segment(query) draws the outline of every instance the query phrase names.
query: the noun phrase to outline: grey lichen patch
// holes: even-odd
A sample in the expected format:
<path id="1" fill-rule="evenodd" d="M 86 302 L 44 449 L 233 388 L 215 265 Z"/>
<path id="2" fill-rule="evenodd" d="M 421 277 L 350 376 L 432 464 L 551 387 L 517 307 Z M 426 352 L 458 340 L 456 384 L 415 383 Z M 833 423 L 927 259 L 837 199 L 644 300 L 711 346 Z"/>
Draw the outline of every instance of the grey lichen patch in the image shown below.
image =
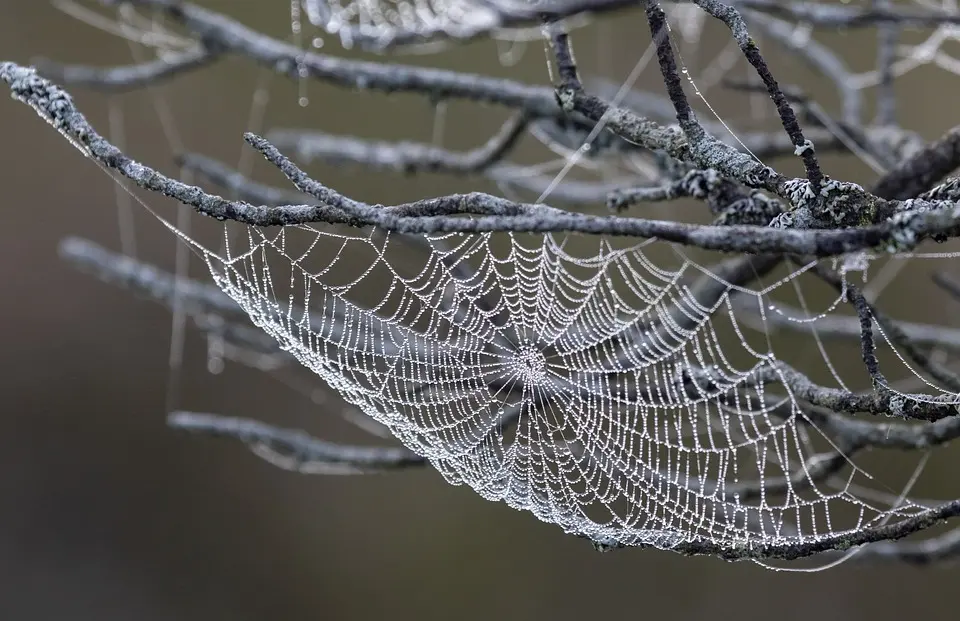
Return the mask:
<path id="1" fill-rule="evenodd" d="M 820 216 L 836 225 L 852 224 L 851 219 L 858 221 L 857 215 L 859 207 L 864 204 L 864 200 L 867 195 L 862 186 L 855 183 L 839 181 L 825 177 L 820 186 L 819 199 Z"/>
<path id="2" fill-rule="evenodd" d="M 801 219 L 810 221 L 804 223 L 803 228 L 838 228 L 871 224 L 876 212 L 876 198 L 869 195 L 859 184 L 835 180 L 825 176 L 816 190 L 807 179 L 793 179 L 784 183 L 785 196 L 790 202 L 791 211 L 795 213 L 792 226 L 800 229 L 799 214 L 809 214 Z"/>
<path id="3" fill-rule="evenodd" d="M 762 188 L 772 190 L 783 177 L 773 169 L 755 160 L 748 154 L 732 151 L 729 146 L 712 137 L 704 137 L 690 146 L 696 163 L 703 168 L 714 168 L 723 175 L 736 179 L 753 189 Z"/>
<path id="4" fill-rule="evenodd" d="M 785 211 L 777 215 L 770 221 L 769 226 L 774 228 L 789 229 L 805 229 L 818 228 L 819 223 L 811 212 L 810 207 L 806 207 L 796 208 L 791 211 Z"/>
<path id="5" fill-rule="evenodd" d="M 817 194 L 813 189 L 809 181 L 805 179 L 793 179 L 788 181 L 784 184 L 784 188 L 786 196 L 790 202 L 790 207 L 791 211 L 798 208 L 809 206 L 811 202 L 816 200 Z"/>
<path id="6" fill-rule="evenodd" d="M 914 210 L 897 213 L 888 220 L 892 230 L 887 242 L 883 249 L 887 252 L 892 254 L 910 251 L 915 248 L 919 240 L 915 227 L 915 221 L 923 211 L 921 210 Z"/>
<path id="7" fill-rule="evenodd" d="M 747 225 L 768 226 L 777 218 L 784 214 L 784 203 L 768 196 L 759 190 L 754 190 L 749 196 L 734 201 L 721 210 L 713 222 L 718 225 Z"/>
<path id="8" fill-rule="evenodd" d="M 716 170 L 708 168 L 703 170 L 692 170 L 686 173 L 681 181 L 681 185 L 685 189 L 689 196 L 700 199 L 704 199 L 717 188 L 722 178 Z"/>
<path id="9" fill-rule="evenodd" d="M 889 411 L 890 415 L 899 418 L 904 418 L 904 407 L 906 403 L 906 399 L 901 395 L 897 393 L 892 393 L 889 399 Z"/>
<path id="10" fill-rule="evenodd" d="M 859 210 L 859 218 L 858 225 L 862 227 L 869 226 L 875 223 L 877 216 L 877 207 L 876 203 L 871 201 L 861 206 Z"/>
<path id="11" fill-rule="evenodd" d="M 789 229 L 794 228 L 794 216 L 792 211 L 786 211 L 778 215 L 771 220 L 768 226 L 780 229 Z"/>
<path id="12" fill-rule="evenodd" d="M 960 200 L 960 177 L 951 177 L 939 185 L 920 195 L 919 199 L 926 200 L 942 200 L 953 201 Z M 907 200 L 903 204 L 912 203 L 912 200 Z"/>

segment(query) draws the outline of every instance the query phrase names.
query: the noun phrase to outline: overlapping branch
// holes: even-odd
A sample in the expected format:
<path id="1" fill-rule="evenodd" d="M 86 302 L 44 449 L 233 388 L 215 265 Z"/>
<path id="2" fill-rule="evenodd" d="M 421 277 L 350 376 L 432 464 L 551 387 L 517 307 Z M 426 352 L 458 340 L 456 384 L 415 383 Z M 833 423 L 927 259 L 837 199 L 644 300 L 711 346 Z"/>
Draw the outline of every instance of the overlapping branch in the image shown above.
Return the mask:
<path id="1" fill-rule="evenodd" d="M 952 235 L 960 222 L 960 205 L 943 201 L 913 201 L 910 209 L 899 209 L 897 216 L 885 223 L 858 228 L 818 230 L 783 229 L 755 226 L 711 226 L 615 216 L 590 216 L 540 205 L 518 203 L 483 193 L 446 196 L 393 206 L 373 206 L 346 197 L 310 179 L 310 192 L 321 204 L 268 206 L 228 200 L 171 178 L 128 157 L 93 129 L 65 91 L 27 68 L 8 62 L 0 64 L 0 79 L 10 86 L 12 94 L 78 143 L 89 156 L 146 189 L 169 196 L 195 208 L 201 215 L 257 226 L 281 226 L 319 222 L 381 227 L 385 230 L 406 233 L 513 231 L 530 233 L 573 232 L 600 235 L 652 237 L 711 250 L 829 256 L 888 245 L 897 249 L 910 248 L 928 237 Z M 262 149 L 265 156 L 277 163 L 290 162 L 258 137 L 248 136 L 248 141 Z M 866 208 L 886 203 L 874 198 Z M 463 215 L 478 216 L 473 218 L 456 217 Z"/>

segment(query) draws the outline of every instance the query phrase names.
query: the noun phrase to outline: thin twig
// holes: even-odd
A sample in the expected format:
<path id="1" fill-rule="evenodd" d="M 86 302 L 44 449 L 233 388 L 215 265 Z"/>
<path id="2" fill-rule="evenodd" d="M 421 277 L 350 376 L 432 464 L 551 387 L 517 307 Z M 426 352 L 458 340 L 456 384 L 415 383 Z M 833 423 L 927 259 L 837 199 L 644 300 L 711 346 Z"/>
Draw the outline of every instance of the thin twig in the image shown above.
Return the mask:
<path id="1" fill-rule="evenodd" d="M 317 439 L 302 431 L 275 427 L 255 420 L 209 414 L 179 411 L 171 413 L 167 420 L 169 427 L 191 432 L 237 439 L 250 445 L 258 455 L 279 466 L 302 473 L 335 474 L 356 474 L 423 466 L 427 464 L 427 460 L 405 448 L 368 447 L 341 445 Z"/>

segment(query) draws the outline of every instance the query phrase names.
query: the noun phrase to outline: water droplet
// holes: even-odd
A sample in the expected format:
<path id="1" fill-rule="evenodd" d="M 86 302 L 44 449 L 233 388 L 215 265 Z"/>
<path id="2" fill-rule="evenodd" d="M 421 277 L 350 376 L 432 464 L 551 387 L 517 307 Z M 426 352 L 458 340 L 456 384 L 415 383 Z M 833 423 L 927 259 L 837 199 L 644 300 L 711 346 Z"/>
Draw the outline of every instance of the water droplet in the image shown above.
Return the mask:
<path id="1" fill-rule="evenodd" d="M 220 374 L 224 369 L 225 342 L 221 334 L 215 333 L 210 333 L 207 339 L 207 369 L 210 374 Z"/>
<path id="2" fill-rule="evenodd" d="M 298 101 L 298 104 L 302 107 L 306 107 L 309 105 L 309 101 L 308 97 L 304 96 L 301 96 Z"/>
<path id="3" fill-rule="evenodd" d="M 213 375 L 218 375 L 223 372 L 224 368 L 224 362 L 222 357 L 208 357 L 207 368 L 208 372 Z"/>

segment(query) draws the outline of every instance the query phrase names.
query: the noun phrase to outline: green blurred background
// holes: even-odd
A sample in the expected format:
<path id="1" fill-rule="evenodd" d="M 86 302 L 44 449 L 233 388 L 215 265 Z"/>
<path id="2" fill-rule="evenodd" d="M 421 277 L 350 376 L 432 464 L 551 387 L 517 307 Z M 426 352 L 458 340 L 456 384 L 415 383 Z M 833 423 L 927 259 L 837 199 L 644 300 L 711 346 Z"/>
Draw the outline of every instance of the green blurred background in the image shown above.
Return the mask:
<path id="1" fill-rule="evenodd" d="M 177 434 L 163 425 L 168 406 L 252 417 L 304 428 L 325 437 L 358 441 L 366 436 L 346 426 L 308 394 L 322 385 L 290 387 L 291 377 L 271 377 L 229 362 L 221 374 L 208 373 L 206 343 L 196 332 L 188 332 L 183 368 L 170 372 L 171 317 L 166 310 L 80 274 L 57 260 L 56 243 L 66 235 L 79 235 L 119 250 L 121 237 L 113 183 L 27 108 L 4 97 L 0 102 L 4 147 L 0 153 L 4 197 L 0 221 L 0 337 L 2 344 L 0 451 L 0 620 L 131 620 L 400 619 L 766 619 L 956 619 L 957 568 L 846 565 L 820 574 L 777 574 L 755 566 L 653 551 L 624 550 L 605 555 L 522 512 L 482 500 L 469 489 L 450 487 L 429 470 L 365 477 L 309 477 L 280 472 L 233 443 Z M 370 138 L 430 141 L 436 112 L 419 98 L 356 93 L 307 84 L 308 108 L 297 106 L 298 86 L 233 59 L 158 88 L 186 148 L 235 163 L 239 159 L 252 95 L 259 84 L 271 93 L 264 126 L 306 126 Z M 131 62 L 128 43 L 74 21 L 42 0 L 0 0 L 0 56 L 26 64 L 37 57 L 101 65 Z M 152 95 L 143 92 L 109 96 L 73 89 L 80 108 L 106 134 L 110 104 L 122 111 L 128 153 L 167 172 L 176 172 Z M 492 188 L 485 181 L 402 176 L 314 165 L 310 170 L 332 187 L 371 202 L 394 202 L 454 191 Z M 630 70 L 650 39 L 641 15 L 635 12 L 574 35 L 584 70 L 621 80 Z M 935 69 L 912 72 L 897 83 L 908 101 L 903 122 L 929 139 L 956 123 L 956 76 Z M 403 60 L 548 83 L 541 43 L 534 41 L 515 66 L 503 66 L 493 43 L 476 44 L 435 57 L 414 56 Z M 453 103 L 446 112 L 445 145 L 462 148 L 481 142 L 503 120 L 503 112 Z M 289 3 L 239 0 L 205 3 L 279 37 L 289 34 Z M 175 240 L 142 209 L 134 208 L 137 256 L 171 268 Z M 912 317 L 956 326 L 955 313 L 941 297 L 920 305 L 905 300 L 933 294 L 908 283 L 889 294 Z M 771 51 L 775 71 L 784 81 L 802 85 L 833 110 L 837 100 L 818 77 L 788 55 Z M 830 36 L 859 70 L 869 68 L 873 39 L 853 33 Z M 725 42 L 720 31 L 709 28 L 699 52 L 685 57 L 690 64 L 709 62 Z M 836 159 L 830 170 L 835 176 L 870 181 L 867 168 Z M 742 114 L 742 101 L 719 93 L 711 99 L 721 114 Z M 170 201 L 148 196 L 148 205 L 174 219 L 177 207 Z M 943 467 L 947 493 L 960 497 L 952 469 Z M 191 224 L 199 236 L 217 233 L 195 215 Z M 650 67 L 639 82 L 655 90 L 657 73 Z M 332 39 L 326 52 L 343 53 Z"/>

